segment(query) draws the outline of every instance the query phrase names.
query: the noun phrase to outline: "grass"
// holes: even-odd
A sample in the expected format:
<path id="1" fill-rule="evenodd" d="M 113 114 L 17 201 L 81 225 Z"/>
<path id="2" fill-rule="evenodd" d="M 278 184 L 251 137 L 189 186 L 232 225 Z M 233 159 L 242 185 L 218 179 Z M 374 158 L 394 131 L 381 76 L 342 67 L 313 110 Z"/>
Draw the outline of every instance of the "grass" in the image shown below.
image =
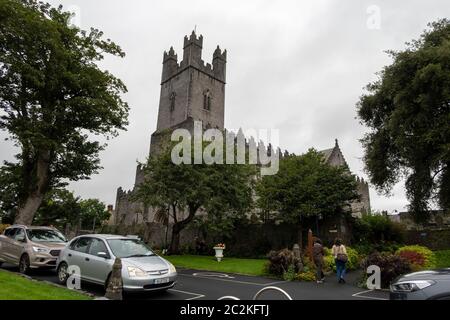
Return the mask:
<path id="1" fill-rule="evenodd" d="M 439 250 L 441 251 L 436 251 L 434 252 L 437 260 L 437 267 L 440 268 L 450 268 L 450 250 Z"/>
<path id="2" fill-rule="evenodd" d="M 0 300 L 90 300 L 90 297 L 81 293 L 49 284 L 31 280 L 9 272 L 1 271 L 0 269 Z"/>
<path id="3" fill-rule="evenodd" d="M 176 266 L 182 268 L 202 270 L 220 272 L 241 274 L 259 276 L 267 275 L 265 271 L 265 265 L 268 260 L 262 259 L 250 259 L 230 258 L 224 257 L 221 262 L 217 262 L 215 258 L 211 256 L 180 255 L 179 255 L 177 256 L 164 256 L 164 258 L 168 260 Z"/>

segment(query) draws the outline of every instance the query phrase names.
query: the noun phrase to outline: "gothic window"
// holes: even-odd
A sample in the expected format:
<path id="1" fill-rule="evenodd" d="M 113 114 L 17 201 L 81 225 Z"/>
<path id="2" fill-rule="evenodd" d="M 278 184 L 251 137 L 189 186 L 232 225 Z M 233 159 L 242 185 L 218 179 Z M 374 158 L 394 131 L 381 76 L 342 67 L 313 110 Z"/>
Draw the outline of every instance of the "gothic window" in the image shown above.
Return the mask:
<path id="1" fill-rule="evenodd" d="M 171 112 L 174 111 L 175 107 L 176 93 L 174 92 L 172 92 L 170 96 L 170 110 Z"/>
<path id="2" fill-rule="evenodd" d="M 211 95 L 209 89 L 204 92 L 203 108 L 206 110 L 211 110 Z"/>

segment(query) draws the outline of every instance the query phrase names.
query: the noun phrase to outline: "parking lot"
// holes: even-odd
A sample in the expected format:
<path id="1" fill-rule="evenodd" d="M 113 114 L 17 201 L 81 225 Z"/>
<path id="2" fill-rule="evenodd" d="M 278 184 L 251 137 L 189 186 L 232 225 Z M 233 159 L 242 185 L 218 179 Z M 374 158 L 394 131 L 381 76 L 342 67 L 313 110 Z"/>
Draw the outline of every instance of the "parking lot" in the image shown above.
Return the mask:
<path id="1" fill-rule="evenodd" d="M 272 286 L 282 289 L 295 300 L 388 300 L 388 292 L 364 290 L 356 285 L 358 275 L 354 273 L 349 273 L 347 284 L 338 284 L 333 276 L 328 277 L 322 285 L 314 282 L 289 282 L 269 278 L 210 272 L 196 270 L 178 269 L 178 281 L 174 288 L 170 289 L 166 292 L 162 292 L 139 294 L 133 294 L 127 298 L 132 299 L 169 300 L 216 300 L 225 296 L 231 296 L 243 300 L 251 300 L 257 292 L 266 287 Z M 52 270 L 34 270 L 31 275 L 34 279 L 57 283 L 56 273 Z M 83 283 L 82 289 L 97 296 L 104 296 L 104 291 L 101 286 Z M 281 292 L 266 291 L 258 299 L 287 299 Z M 18 272 L 17 268 L 5 263 L 2 268 L 9 271 Z"/>

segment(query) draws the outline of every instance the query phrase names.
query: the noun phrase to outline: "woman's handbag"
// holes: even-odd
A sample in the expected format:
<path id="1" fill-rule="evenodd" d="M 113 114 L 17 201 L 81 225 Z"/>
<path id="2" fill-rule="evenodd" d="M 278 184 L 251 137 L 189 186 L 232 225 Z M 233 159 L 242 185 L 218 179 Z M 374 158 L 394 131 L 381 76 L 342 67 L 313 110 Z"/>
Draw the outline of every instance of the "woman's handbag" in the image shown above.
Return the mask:
<path id="1" fill-rule="evenodd" d="M 342 262 L 345 263 L 348 261 L 348 256 L 346 254 L 342 253 L 338 253 L 337 256 L 337 260 Z"/>

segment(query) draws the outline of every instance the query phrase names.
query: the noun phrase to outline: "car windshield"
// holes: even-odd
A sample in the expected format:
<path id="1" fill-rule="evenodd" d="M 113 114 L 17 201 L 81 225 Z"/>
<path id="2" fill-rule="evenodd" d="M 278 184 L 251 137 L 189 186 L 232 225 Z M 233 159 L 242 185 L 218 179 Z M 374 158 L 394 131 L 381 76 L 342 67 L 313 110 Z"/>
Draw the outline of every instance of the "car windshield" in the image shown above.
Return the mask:
<path id="1" fill-rule="evenodd" d="M 155 255 L 151 249 L 143 242 L 136 239 L 112 239 L 107 241 L 114 255 L 118 258 L 140 257 L 153 256 Z"/>
<path id="2" fill-rule="evenodd" d="M 66 242 L 66 238 L 59 232 L 55 230 L 37 229 L 33 229 L 31 230 L 27 230 L 27 234 L 30 241 L 35 242 Z"/>

